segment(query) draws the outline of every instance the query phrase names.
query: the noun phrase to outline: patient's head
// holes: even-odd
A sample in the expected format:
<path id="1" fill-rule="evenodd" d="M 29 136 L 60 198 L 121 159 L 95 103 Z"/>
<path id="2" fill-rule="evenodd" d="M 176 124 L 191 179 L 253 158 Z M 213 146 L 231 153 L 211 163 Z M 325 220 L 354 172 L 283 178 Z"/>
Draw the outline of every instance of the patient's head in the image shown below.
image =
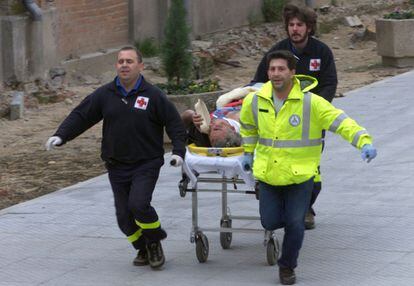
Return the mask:
<path id="1" fill-rule="evenodd" d="M 241 137 L 236 131 L 234 127 L 230 125 L 230 123 L 224 119 L 215 118 L 211 120 L 210 127 L 209 136 L 210 142 L 212 147 L 237 147 L 241 146 Z"/>

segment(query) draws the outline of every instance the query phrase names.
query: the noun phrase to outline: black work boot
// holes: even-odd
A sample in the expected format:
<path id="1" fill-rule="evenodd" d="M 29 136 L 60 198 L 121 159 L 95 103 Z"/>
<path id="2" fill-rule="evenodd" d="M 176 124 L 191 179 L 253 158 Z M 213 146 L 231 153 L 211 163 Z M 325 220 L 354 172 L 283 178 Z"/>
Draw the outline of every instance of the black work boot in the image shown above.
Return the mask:
<path id="1" fill-rule="evenodd" d="M 158 268 L 162 266 L 165 262 L 165 259 L 161 243 L 158 241 L 159 242 L 154 242 L 147 244 L 147 251 L 149 263 L 152 268 Z"/>
<path id="2" fill-rule="evenodd" d="M 314 217 L 315 217 L 314 213 L 310 210 L 306 213 L 305 220 L 305 229 L 307 230 L 314 229 L 315 227 L 315 221 Z"/>
<path id="3" fill-rule="evenodd" d="M 133 261 L 133 264 L 136 266 L 142 266 L 147 265 L 149 264 L 147 250 L 145 249 L 139 249 L 136 257 Z"/>
<path id="4" fill-rule="evenodd" d="M 283 285 L 291 285 L 295 284 L 296 280 L 296 278 L 294 270 L 290 268 L 287 268 L 279 267 L 279 275 L 280 283 Z"/>

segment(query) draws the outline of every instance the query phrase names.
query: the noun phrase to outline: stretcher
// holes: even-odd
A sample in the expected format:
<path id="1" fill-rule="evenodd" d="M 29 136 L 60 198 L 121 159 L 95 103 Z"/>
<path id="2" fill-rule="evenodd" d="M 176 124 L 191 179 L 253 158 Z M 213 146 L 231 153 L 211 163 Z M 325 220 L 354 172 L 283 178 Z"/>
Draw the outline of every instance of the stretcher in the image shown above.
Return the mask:
<path id="1" fill-rule="evenodd" d="M 186 193 L 190 192 L 192 196 L 192 228 L 190 236 L 190 242 L 195 243 L 196 257 L 200 263 L 206 262 L 209 254 L 209 245 L 207 237 L 203 232 L 220 232 L 220 244 L 223 249 L 229 249 L 231 245 L 233 233 L 264 233 L 264 245 L 266 248 L 266 258 L 269 265 L 275 265 L 279 256 L 279 244 L 274 232 L 261 229 L 239 228 L 232 228 L 232 220 L 260 220 L 259 216 L 248 216 L 232 215 L 228 206 L 228 193 L 235 193 L 254 194 L 258 200 L 258 193 L 255 187 L 255 181 L 251 173 L 244 171 L 242 167 L 243 151 L 243 147 L 223 148 L 216 148 L 196 147 L 193 143 L 187 147 L 186 156 L 182 167 L 183 177 L 179 184 L 180 197 L 185 197 Z M 202 192 L 217 192 L 221 193 L 221 216 L 219 228 L 211 228 L 199 226 L 198 193 Z M 202 188 L 200 183 L 208 183 L 209 188 Z M 234 187 L 232 190 L 229 185 Z"/>

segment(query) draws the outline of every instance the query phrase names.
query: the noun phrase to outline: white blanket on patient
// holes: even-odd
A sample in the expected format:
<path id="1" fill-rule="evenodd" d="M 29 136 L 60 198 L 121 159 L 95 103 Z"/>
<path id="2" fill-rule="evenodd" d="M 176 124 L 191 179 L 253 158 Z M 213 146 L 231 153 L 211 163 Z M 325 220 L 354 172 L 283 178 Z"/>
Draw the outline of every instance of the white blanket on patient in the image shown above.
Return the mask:
<path id="1" fill-rule="evenodd" d="M 247 172 L 243 170 L 242 165 L 243 155 L 227 157 L 213 156 L 212 157 L 193 154 L 187 151 L 183 165 L 184 171 L 190 179 L 191 188 L 195 188 L 197 181 L 194 171 L 198 173 L 202 173 L 213 172 L 217 173 L 227 178 L 233 178 L 238 176 L 241 180 L 242 179 L 249 188 L 254 188 L 255 182 L 251 171 Z"/>

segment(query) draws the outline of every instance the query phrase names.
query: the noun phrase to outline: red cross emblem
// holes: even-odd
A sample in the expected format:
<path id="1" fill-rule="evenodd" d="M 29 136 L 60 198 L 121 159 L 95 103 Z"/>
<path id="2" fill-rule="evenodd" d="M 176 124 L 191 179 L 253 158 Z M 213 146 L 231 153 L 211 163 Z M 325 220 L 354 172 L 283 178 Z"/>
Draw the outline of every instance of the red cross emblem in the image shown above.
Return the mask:
<path id="1" fill-rule="evenodd" d="M 136 101 L 134 105 L 134 107 L 139 109 L 146 110 L 147 106 L 148 106 L 149 98 L 145 97 L 139 96 Z"/>
<path id="2" fill-rule="evenodd" d="M 320 69 L 321 63 L 321 59 L 312 59 L 310 60 L 309 69 L 311 71 L 319 71 Z"/>

